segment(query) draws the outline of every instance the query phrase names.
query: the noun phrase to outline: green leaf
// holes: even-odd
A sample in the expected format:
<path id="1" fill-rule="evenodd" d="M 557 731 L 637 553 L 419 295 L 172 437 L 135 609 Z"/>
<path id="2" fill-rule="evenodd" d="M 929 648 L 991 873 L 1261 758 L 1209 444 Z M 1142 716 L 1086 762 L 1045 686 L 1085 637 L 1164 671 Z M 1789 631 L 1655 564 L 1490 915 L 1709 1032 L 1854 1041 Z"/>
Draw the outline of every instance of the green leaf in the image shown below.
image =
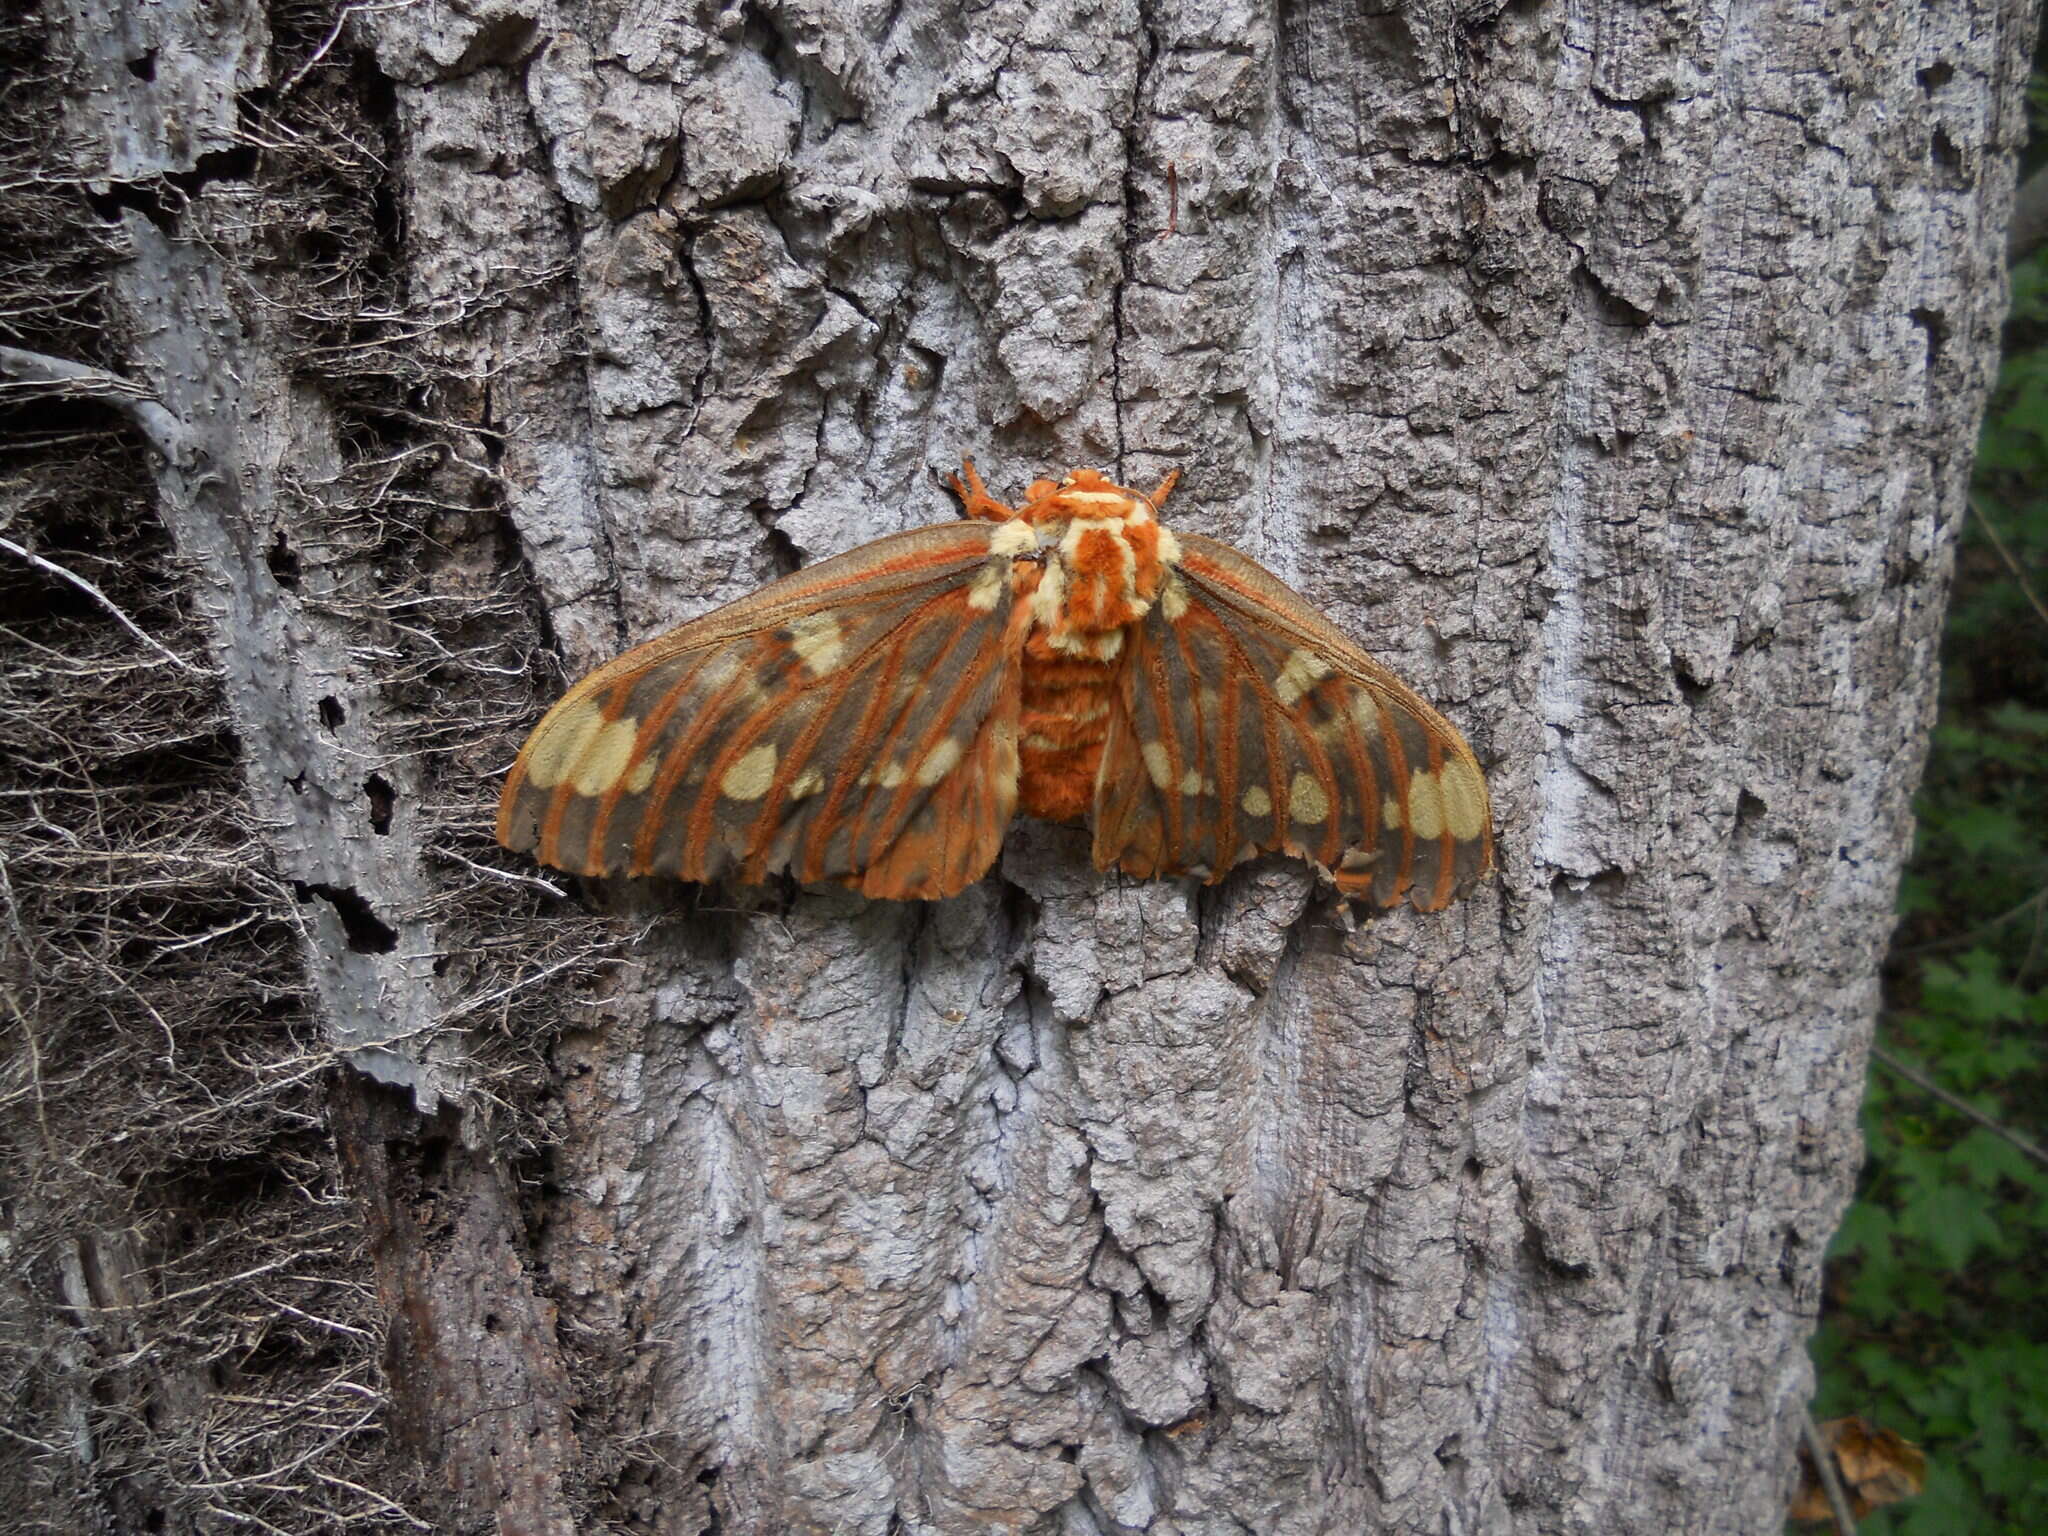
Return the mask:
<path id="1" fill-rule="evenodd" d="M 1980 856 L 1989 851 L 2005 849 L 2032 842 L 2027 830 L 2017 817 L 2000 808 L 1979 804 L 1970 806 L 1945 821 L 1942 830 L 1972 856 Z"/>

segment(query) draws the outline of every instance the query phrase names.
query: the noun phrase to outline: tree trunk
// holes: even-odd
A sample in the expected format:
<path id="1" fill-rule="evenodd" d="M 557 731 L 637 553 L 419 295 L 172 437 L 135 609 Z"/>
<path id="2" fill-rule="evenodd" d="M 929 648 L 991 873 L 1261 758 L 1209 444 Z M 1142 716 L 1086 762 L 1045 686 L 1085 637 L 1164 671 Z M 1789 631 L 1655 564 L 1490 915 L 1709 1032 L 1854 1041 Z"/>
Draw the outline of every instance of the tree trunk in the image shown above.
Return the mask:
<path id="1" fill-rule="evenodd" d="M 344 23 L 259 6 L 54 2 L 72 153 L 126 243 L 107 301 L 129 372 L 164 405 L 156 499 L 207 621 L 252 810 L 298 922 L 312 1016 L 351 1063 L 329 1106 L 384 1316 L 388 1427 L 428 1471 L 412 1512 L 442 1529 L 782 1532 L 1754 1532 L 1786 1504 L 1825 1245 L 1852 1186 L 1865 1048 L 1927 727 L 1951 548 L 2004 300 L 2002 253 L 2034 7 L 1450 6 L 829 5 L 807 0 L 555 10 L 529 0 L 352 8 Z M 489 841 L 497 775 L 563 679 L 796 565 L 956 510 L 934 479 L 970 453 L 998 496 L 1079 464 L 1140 484 L 1180 468 L 1170 522 L 1226 539 L 1283 575 L 1460 724 L 1489 768 L 1501 875 L 1447 913 L 1348 919 L 1293 861 L 1268 859 L 1211 888 L 1096 875 L 1080 832 L 1020 823 L 993 875 L 952 902 L 893 905 L 833 892 L 566 887 Z"/>

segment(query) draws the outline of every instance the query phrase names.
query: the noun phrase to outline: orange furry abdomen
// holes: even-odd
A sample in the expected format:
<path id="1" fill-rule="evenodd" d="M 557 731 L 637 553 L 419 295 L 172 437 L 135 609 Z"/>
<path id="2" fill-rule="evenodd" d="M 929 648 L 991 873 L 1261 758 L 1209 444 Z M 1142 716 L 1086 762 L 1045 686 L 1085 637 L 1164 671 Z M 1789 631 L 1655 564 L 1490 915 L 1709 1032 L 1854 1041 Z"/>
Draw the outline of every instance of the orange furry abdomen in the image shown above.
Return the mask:
<path id="1" fill-rule="evenodd" d="M 1114 667 L 1109 663 L 1066 655 L 1053 650 L 1044 630 L 1034 630 L 1024 645 L 1019 733 L 1019 810 L 1025 814 L 1060 823 L 1084 819 L 1093 807 L 1096 778 L 1106 732 Z"/>

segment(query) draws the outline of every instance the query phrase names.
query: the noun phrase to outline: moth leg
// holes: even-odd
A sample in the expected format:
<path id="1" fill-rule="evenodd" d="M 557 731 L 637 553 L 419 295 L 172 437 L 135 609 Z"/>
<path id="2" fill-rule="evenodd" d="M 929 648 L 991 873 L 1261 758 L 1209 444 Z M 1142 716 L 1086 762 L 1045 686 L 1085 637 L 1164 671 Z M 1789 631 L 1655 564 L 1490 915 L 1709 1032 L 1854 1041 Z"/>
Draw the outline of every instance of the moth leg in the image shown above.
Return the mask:
<path id="1" fill-rule="evenodd" d="M 970 519 L 979 518 L 1001 522 L 1012 520 L 1018 514 L 1013 509 L 989 495 L 972 462 L 971 457 L 965 457 L 963 461 L 964 484 L 961 474 L 951 477 L 951 485 L 964 504 L 964 516 Z"/>
<path id="2" fill-rule="evenodd" d="M 1157 489 L 1148 499 L 1155 517 L 1180 477 L 1180 470 L 1176 468 L 1168 471 Z"/>

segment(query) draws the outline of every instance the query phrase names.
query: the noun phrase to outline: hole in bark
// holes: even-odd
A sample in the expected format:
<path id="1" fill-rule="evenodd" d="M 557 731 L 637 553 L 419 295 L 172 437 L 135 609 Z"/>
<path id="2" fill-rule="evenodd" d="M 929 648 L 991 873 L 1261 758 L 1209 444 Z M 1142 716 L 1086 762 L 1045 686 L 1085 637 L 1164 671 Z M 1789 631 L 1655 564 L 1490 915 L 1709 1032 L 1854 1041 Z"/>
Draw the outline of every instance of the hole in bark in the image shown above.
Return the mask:
<path id="1" fill-rule="evenodd" d="M 494 1312 L 487 1312 L 482 1319 L 482 1325 L 486 1334 L 497 1334 L 501 1329 L 502 1325 L 499 1316 Z"/>
<path id="2" fill-rule="evenodd" d="M 197 193 L 207 183 L 220 180 L 245 181 L 253 179 L 258 165 L 258 150 L 253 146 L 239 145 L 232 148 L 201 154 L 191 172 L 173 173 L 166 178 L 189 196 Z"/>
<path id="3" fill-rule="evenodd" d="M 757 510 L 756 515 L 764 524 L 769 552 L 777 577 L 792 574 L 801 568 L 803 563 L 800 553 L 790 536 L 778 526 L 767 522 L 764 514 Z"/>
<path id="4" fill-rule="evenodd" d="M 381 775 L 373 773 L 364 782 L 364 790 L 369 806 L 369 813 L 372 829 L 378 835 L 388 835 L 395 806 L 395 791 L 390 782 Z"/>
<path id="5" fill-rule="evenodd" d="M 1945 61 L 1937 61 L 1927 68 L 1917 72 L 1916 77 L 1923 90 L 1930 94 L 1950 81 L 1954 75 L 1954 68 Z"/>
<path id="6" fill-rule="evenodd" d="M 1681 657 L 1674 660 L 1674 674 L 1682 697 L 1690 707 L 1697 708 L 1712 688 L 1711 682 L 1702 680 L 1695 675 L 1688 660 Z"/>
<path id="7" fill-rule="evenodd" d="M 1948 327 L 1945 315 L 1941 312 L 1921 307 L 1909 311 L 1909 319 L 1925 332 L 1926 364 L 1931 369 L 1936 365 L 1947 337 Z"/>
<path id="8" fill-rule="evenodd" d="M 720 1473 L 718 1467 L 707 1467 L 696 1476 L 695 1482 L 706 1490 L 706 1500 L 709 1522 L 704 1531 L 704 1536 L 713 1536 L 724 1529 L 716 1493 Z"/>
<path id="9" fill-rule="evenodd" d="M 288 590 L 297 590 L 302 572 L 301 562 L 281 529 L 277 534 L 265 557 L 267 567 L 280 586 Z"/>
<path id="10" fill-rule="evenodd" d="M 1960 151 L 1945 129 L 1936 128 L 1931 141 L 1931 155 L 1934 164 L 1945 171 L 1954 171 L 1960 167 L 1962 157 Z"/>
<path id="11" fill-rule="evenodd" d="M 327 901 L 333 908 L 342 926 L 350 951 L 369 954 L 393 952 L 397 943 L 397 931 L 378 918 L 366 900 L 355 889 L 324 883 L 294 882 L 294 895 L 303 903 L 315 895 Z"/>
<path id="12" fill-rule="evenodd" d="M 1609 287 L 1598 277 L 1588 270 L 1581 268 L 1599 311 L 1598 318 L 1604 323 L 1623 328 L 1641 328 L 1649 325 L 1654 317 L 1651 311 L 1638 306 Z"/>
<path id="13" fill-rule="evenodd" d="M 1768 808 L 1765 802 L 1745 788 L 1739 792 L 1735 818 L 1735 832 L 1740 834 L 1753 830 L 1755 824 L 1767 814 Z"/>
<path id="14" fill-rule="evenodd" d="M 292 776 L 285 781 L 289 789 L 296 795 L 302 795 L 305 790 L 307 781 L 304 772 Z"/>
<path id="15" fill-rule="evenodd" d="M 174 214 L 158 186 L 123 182 L 111 184 L 104 193 L 87 192 L 87 200 L 97 217 L 111 223 L 118 223 L 120 215 L 125 209 L 139 212 L 166 235 L 174 233 Z"/>
<path id="16" fill-rule="evenodd" d="M 323 728 L 332 733 L 338 730 L 346 721 L 346 709 L 336 697 L 329 695 L 321 698 L 318 702 L 317 709 L 318 717 Z"/>
<path id="17" fill-rule="evenodd" d="M 111 183 L 105 192 L 87 196 L 96 216 L 113 222 L 124 208 L 139 212 L 166 234 L 174 234 L 177 217 L 186 205 L 207 183 L 218 180 L 251 180 L 258 164 L 258 152 L 254 147 L 240 146 L 202 155 L 192 171 L 166 173 L 144 181 Z"/>
<path id="18" fill-rule="evenodd" d="M 151 49 L 126 61 L 126 68 L 133 77 L 146 83 L 153 83 L 156 75 L 157 50 Z"/>

